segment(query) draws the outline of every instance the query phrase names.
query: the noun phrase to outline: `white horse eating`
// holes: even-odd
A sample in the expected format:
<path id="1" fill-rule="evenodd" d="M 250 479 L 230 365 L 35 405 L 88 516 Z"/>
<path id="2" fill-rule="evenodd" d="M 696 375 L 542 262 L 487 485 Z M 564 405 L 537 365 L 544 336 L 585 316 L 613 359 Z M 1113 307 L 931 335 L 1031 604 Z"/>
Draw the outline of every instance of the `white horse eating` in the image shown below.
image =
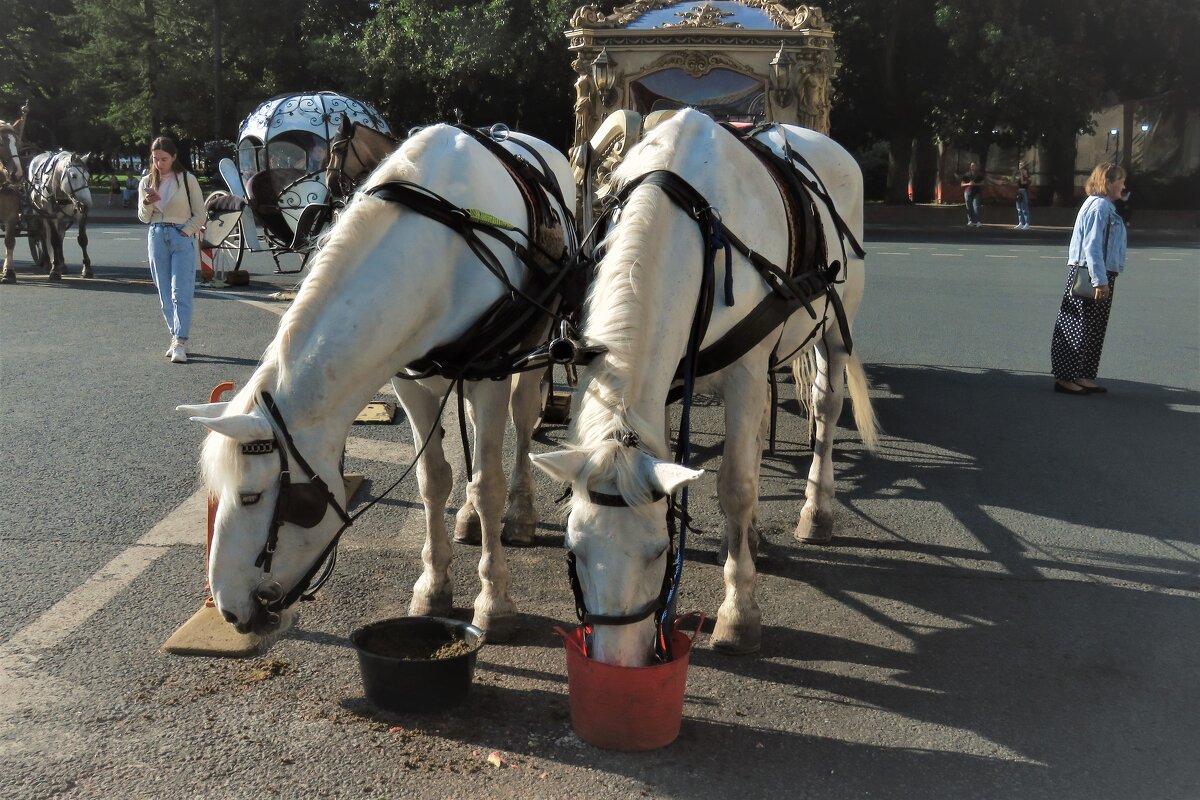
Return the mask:
<path id="1" fill-rule="evenodd" d="M 472 242 L 443 222 L 467 219 L 463 210 L 480 210 L 482 217 L 529 230 L 526 201 L 501 161 L 472 135 L 451 126 L 437 124 L 412 136 L 371 175 L 313 258 L 308 276 L 249 383 L 227 404 L 180 407 L 212 431 L 204 444 L 200 467 L 210 494 L 220 499 L 208 568 L 213 597 L 221 614 L 240 630 L 268 634 L 281 626 L 281 611 L 299 599 L 328 555 L 347 517 L 338 462 L 352 421 L 381 384 L 443 346 L 459 341 L 514 286 L 528 285 L 528 270 L 509 248 L 484 235 Z M 474 604 L 474 623 L 496 640 L 510 633 L 517 610 L 508 593 L 508 569 L 500 542 L 504 498 L 502 450 L 510 381 L 467 382 L 466 396 L 475 426 L 475 468 L 467 498 L 479 515 L 483 546 L 479 567 L 482 589 Z M 416 472 L 427 518 L 422 573 L 414 588 L 409 613 L 445 615 L 451 611 L 450 546 L 442 514 L 453 482 L 437 418 L 448 380 L 436 378 L 417 383 L 393 381 L 409 418 L 417 451 L 425 447 Z M 565 208 L 574 208 L 574 188 L 566 157 L 541 141 L 512 132 L 503 148 L 546 167 L 563 195 Z M 526 447 L 537 413 L 537 376 L 521 402 L 515 401 L 518 442 Z M 404 192 L 444 214 L 441 221 L 394 197 Z M 531 514 L 530 474 L 524 449 L 517 467 Z M 565 231 L 572 225 L 566 210 L 554 203 L 554 216 Z M 488 275 L 477 248 L 484 248 L 501 275 Z"/>
<path id="2" fill-rule="evenodd" d="M 593 656 L 604 663 L 644 666 L 651 656 L 669 551 L 667 498 L 703 473 L 667 460 L 665 403 L 688 345 L 709 252 L 696 227 L 707 205 L 726 232 L 740 237 L 749 252 L 776 265 L 789 264 L 789 221 L 778 185 L 760 158 L 728 131 L 700 112 L 685 110 L 657 127 L 630 152 L 613 176 L 625 199 L 620 215 L 604 243 L 605 251 L 586 304 L 582 334 L 587 344 L 608 350 L 581 374 L 575 418 L 567 449 L 532 457 L 540 469 L 573 487 L 566 542 L 574 557 L 586 612 L 597 620 L 592 637 Z M 862 174 L 851 156 L 831 139 L 808 129 L 776 125 L 756 136 L 776 153 L 812 165 L 800 173 L 827 188 L 830 203 L 813 201 L 832 267 L 844 315 L 836 323 L 829 311 L 837 297 L 814 302 L 816 319 L 802 308 L 758 338 L 736 360 L 702 379 L 697 388 L 724 397 L 726 439 L 716 487 L 725 518 L 725 595 L 712 637 L 715 648 L 731 652 L 754 652 L 760 647 L 761 613 L 754 596 L 758 534 L 754 529 L 770 364 L 785 360 L 806 342 L 817 349 L 817 374 L 811 390 L 816 442 L 796 538 L 820 543 L 831 537 L 833 493 L 832 444 L 843 401 L 843 373 L 847 374 L 859 433 L 870 447 L 876 436 L 865 376 L 846 338 L 864 292 L 864 260 L 846 243 L 862 241 Z M 762 271 L 740 250 L 725 275 L 717 258 L 715 298 L 703 343 L 705 348 L 720 339 L 770 294 Z M 703 196 L 684 211 L 662 187 L 644 176 L 671 171 Z"/>

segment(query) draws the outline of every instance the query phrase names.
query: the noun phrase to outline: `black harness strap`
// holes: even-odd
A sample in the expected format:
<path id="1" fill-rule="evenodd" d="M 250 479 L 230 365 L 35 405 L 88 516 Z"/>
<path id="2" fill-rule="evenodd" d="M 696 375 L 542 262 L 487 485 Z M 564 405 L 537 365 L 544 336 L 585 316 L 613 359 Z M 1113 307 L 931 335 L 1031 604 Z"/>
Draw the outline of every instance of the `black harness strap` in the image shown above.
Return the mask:
<path id="1" fill-rule="evenodd" d="M 508 140 L 525 148 L 548 172 L 540 173 L 531 163 L 510 153 L 488 134 L 466 126 L 456 126 L 495 156 L 508 172 L 523 199 L 530 222 L 529 233 L 499 220 L 458 207 L 426 188 L 404 181 L 390 181 L 367 190 L 368 194 L 400 204 L 443 224 L 462 236 L 473 252 L 508 291 L 487 309 L 468 334 L 455 342 L 439 346 L 408 366 L 409 373 L 400 377 L 416 379 L 439 375 L 456 380 L 502 379 L 522 370 L 538 368 L 518 349 L 526 334 L 541 316 L 556 320 L 582 304 L 589 277 L 573 243 L 573 231 L 564 231 L 551 203 L 555 203 L 568 223 L 572 218 L 546 162 L 532 148 L 515 139 Z M 484 233 L 511 250 L 529 271 L 531 277 L 527 287 L 518 287 L 508 278 L 503 265 L 480 238 Z M 558 252 L 548 251 L 541 240 L 545 231 L 558 232 L 549 238 L 568 236 L 553 246 Z"/>

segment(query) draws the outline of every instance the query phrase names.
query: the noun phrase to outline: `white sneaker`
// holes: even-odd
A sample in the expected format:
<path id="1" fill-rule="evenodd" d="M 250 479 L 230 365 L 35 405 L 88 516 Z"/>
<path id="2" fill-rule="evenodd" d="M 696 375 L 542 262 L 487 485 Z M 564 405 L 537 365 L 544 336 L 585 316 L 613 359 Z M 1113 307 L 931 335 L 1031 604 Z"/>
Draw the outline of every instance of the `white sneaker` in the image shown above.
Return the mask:
<path id="1" fill-rule="evenodd" d="M 176 341 L 172 346 L 170 353 L 170 360 L 174 363 L 187 363 L 188 360 L 185 346 L 182 342 Z"/>

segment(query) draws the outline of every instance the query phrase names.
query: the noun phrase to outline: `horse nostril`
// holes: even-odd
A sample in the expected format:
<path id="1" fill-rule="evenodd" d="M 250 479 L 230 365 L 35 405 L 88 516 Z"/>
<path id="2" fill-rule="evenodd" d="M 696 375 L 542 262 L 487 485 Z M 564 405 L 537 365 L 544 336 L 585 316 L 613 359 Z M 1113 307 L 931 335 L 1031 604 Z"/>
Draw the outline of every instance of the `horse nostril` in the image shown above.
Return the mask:
<path id="1" fill-rule="evenodd" d="M 223 611 L 222 615 L 226 622 L 231 624 L 236 625 L 238 621 L 237 615 L 230 611 Z"/>

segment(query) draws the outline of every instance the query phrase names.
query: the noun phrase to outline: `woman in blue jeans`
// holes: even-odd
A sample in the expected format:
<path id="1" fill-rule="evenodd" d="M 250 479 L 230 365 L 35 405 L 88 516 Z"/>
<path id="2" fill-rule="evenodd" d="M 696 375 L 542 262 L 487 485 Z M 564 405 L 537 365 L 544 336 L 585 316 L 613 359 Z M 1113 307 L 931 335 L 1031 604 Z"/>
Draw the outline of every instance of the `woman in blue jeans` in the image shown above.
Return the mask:
<path id="1" fill-rule="evenodd" d="M 1017 188 L 1016 199 L 1017 221 L 1016 229 L 1029 229 L 1029 189 L 1031 185 L 1031 177 L 1024 161 L 1018 163 L 1018 167 L 1013 180 Z"/>
<path id="2" fill-rule="evenodd" d="M 198 255 L 196 235 L 205 220 L 203 196 L 196 177 L 185 169 L 177 157 L 177 146 L 169 137 L 158 137 L 151 145 L 151 172 L 140 181 L 138 214 L 141 221 L 149 223 L 148 252 L 151 273 L 158 292 L 162 311 L 172 338 L 165 356 L 175 363 L 187 363 L 186 345 L 190 330 Z"/>

